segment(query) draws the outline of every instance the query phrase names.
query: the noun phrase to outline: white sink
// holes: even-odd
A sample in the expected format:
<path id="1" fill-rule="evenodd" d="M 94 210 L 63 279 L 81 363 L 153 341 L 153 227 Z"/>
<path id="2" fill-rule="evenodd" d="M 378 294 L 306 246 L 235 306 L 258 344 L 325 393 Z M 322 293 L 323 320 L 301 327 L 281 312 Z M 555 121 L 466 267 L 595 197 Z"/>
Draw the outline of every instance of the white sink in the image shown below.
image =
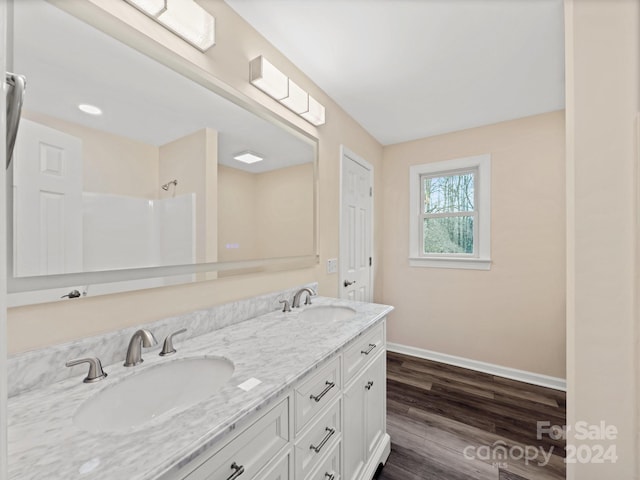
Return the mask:
<path id="1" fill-rule="evenodd" d="M 300 313 L 299 317 L 301 320 L 330 322 L 333 321 L 343 321 L 351 319 L 356 315 L 356 311 L 350 307 L 330 305 L 322 305 L 318 306 L 312 306 L 307 308 Z"/>
<path id="2" fill-rule="evenodd" d="M 216 357 L 201 357 L 169 361 L 147 368 L 101 391 L 83 403 L 74 415 L 73 422 L 79 428 L 92 432 L 123 432 L 144 424 L 161 415 L 173 414 L 183 410 L 215 394 L 232 376 L 234 369 L 233 363 L 227 359 Z M 104 381 L 109 382 L 111 376 Z"/>

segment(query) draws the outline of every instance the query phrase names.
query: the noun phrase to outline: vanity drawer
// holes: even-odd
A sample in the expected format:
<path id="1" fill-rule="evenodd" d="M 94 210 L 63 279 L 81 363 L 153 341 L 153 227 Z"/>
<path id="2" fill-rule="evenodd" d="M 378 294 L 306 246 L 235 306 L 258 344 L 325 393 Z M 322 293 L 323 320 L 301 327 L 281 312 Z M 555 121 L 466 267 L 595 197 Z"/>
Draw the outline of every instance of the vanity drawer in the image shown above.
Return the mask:
<path id="1" fill-rule="evenodd" d="M 295 479 L 304 479 L 318 464 L 324 457 L 326 453 L 339 443 L 341 436 L 341 403 L 338 399 L 317 421 L 313 423 L 301 438 L 295 443 Z"/>
<path id="2" fill-rule="evenodd" d="M 306 480 L 340 480 L 341 476 L 340 459 L 341 442 L 338 442 L 334 447 L 327 457 L 314 472 L 310 474 Z"/>
<path id="3" fill-rule="evenodd" d="M 293 480 L 291 469 L 291 460 L 292 452 L 288 452 L 285 456 L 278 461 L 275 465 L 266 467 L 263 472 L 259 473 L 255 480 Z M 241 480 L 241 478 L 237 479 Z"/>
<path id="4" fill-rule="evenodd" d="M 288 420 L 289 402 L 288 397 L 260 418 L 243 432 L 223 447 L 185 478 L 189 480 L 227 480 L 231 478 L 238 478 L 242 480 L 251 480 L 289 441 L 289 424 Z M 276 476 L 266 478 L 280 478 Z"/>
<path id="5" fill-rule="evenodd" d="M 377 353 L 384 349 L 385 345 L 384 324 L 384 320 L 371 330 L 355 340 L 352 345 L 346 348 L 343 355 L 344 369 L 344 380 L 345 384 L 357 374 L 369 361 L 375 357 Z"/>
<path id="6" fill-rule="evenodd" d="M 309 379 L 295 388 L 295 430 L 298 434 L 311 419 L 335 398 L 339 395 L 342 386 L 341 381 L 340 356 L 322 368 Z"/>

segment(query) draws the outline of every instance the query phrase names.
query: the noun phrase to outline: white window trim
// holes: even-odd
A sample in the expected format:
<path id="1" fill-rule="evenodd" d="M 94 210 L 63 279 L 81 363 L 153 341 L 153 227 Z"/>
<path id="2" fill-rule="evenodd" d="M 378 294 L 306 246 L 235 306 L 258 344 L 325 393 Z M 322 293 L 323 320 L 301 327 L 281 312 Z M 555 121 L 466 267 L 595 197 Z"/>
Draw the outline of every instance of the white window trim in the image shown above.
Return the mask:
<path id="1" fill-rule="evenodd" d="M 409 181 L 410 185 L 410 224 L 409 266 L 416 267 L 455 268 L 466 269 L 489 270 L 491 265 L 490 250 L 491 202 L 491 157 L 488 153 L 483 155 L 475 156 L 417 165 L 410 167 Z M 420 245 L 420 203 L 421 175 L 449 174 L 460 171 L 477 169 L 477 180 L 475 186 L 478 203 L 478 220 L 477 239 L 474 239 L 478 247 L 477 252 L 472 256 L 446 255 L 441 254 L 427 255 L 422 255 Z"/>

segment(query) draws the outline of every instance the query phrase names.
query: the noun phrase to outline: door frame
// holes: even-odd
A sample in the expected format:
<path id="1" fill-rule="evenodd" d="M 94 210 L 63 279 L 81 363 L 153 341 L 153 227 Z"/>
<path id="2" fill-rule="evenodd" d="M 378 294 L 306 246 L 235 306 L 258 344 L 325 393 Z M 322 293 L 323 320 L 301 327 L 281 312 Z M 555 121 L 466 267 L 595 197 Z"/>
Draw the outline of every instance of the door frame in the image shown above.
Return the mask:
<path id="1" fill-rule="evenodd" d="M 339 210 L 338 214 L 339 222 L 339 235 L 338 298 L 342 298 L 343 287 L 342 287 L 344 280 L 341 263 L 344 257 L 343 253 L 343 233 L 342 229 L 343 194 L 343 170 L 345 158 L 348 158 L 361 166 L 370 172 L 370 187 L 372 194 L 370 197 L 370 226 L 369 245 L 372 261 L 372 265 L 369 270 L 370 296 L 372 302 L 374 295 L 374 270 L 376 267 L 376 259 L 374 253 L 374 219 L 375 191 L 373 190 L 374 182 L 374 169 L 373 165 L 341 143 L 340 148 L 339 177 Z"/>

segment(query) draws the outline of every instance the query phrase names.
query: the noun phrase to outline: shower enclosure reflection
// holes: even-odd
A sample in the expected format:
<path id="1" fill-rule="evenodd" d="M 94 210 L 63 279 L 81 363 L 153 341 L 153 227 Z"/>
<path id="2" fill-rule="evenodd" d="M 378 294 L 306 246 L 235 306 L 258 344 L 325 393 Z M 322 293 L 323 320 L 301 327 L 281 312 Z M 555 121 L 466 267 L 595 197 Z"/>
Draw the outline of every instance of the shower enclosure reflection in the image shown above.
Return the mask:
<path id="1" fill-rule="evenodd" d="M 41 289 L 43 285 L 57 285 L 56 281 L 28 283 L 19 279 L 181 265 L 208 264 L 315 255 L 315 172 L 316 142 L 292 128 L 264 119 L 101 32 L 43 0 L 14 3 L 13 69 L 27 77 L 28 87 L 13 161 L 13 251 L 9 289 L 15 292 Z M 130 288 L 178 283 L 230 274 L 234 269 L 205 273 L 181 273 L 146 279 L 140 274 Z"/>

